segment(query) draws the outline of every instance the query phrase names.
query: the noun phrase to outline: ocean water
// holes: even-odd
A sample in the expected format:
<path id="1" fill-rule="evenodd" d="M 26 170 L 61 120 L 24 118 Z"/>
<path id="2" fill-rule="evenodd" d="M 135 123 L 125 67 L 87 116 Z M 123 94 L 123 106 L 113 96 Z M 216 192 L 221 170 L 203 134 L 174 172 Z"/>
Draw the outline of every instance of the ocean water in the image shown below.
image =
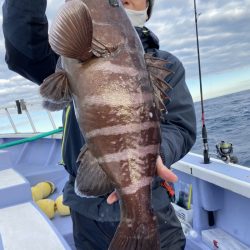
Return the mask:
<path id="1" fill-rule="evenodd" d="M 206 126 L 208 135 L 209 150 L 211 154 L 216 154 L 216 149 L 215 145 L 223 140 L 233 144 L 233 154 L 236 155 L 239 161 L 239 164 L 250 167 L 250 90 L 240 92 L 215 98 L 204 101 L 205 117 Z M 200 102 L 196 102 L 195 107 L 197 118 L 197 140 L 194 146 L 191 151 L 195 153 L 202 154 L 203 150 L 203 146 L 201 132 L 201 106 Z"/>

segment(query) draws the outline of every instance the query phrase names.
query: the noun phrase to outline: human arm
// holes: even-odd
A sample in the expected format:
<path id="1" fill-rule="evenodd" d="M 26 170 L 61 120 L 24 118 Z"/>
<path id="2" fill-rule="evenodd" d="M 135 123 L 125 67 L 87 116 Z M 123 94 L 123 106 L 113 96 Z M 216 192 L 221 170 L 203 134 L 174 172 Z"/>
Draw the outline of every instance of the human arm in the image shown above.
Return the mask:
<path id="1" fill-rule="evenodd" d="M 161 123 L 161 135 L 162 139 L 161 148 L 161 156 L 165 165 L 169 167 L 174 163 L 179 160 L 187 154 L 193 145 L 196 139 L 196 120 L 192 97 L 191 96 L 186 84 L 185 77 L 185 72 L 184 68 L 182 64 L 176 57 L 171 54 L 166 52 L 164 56 L 166 60 L 171 63 L 167 66 L 173 73 L 168 76 L 166 80 L 173 88 L 168 94 L 171 100 L 167 105 L 168 114 L 165 117 L 165 121 Z"/>
<path id="2" fill-rule="evenodd" d="M 6 54 L 5 59 L 9 69 L 38 84 L 41 84 L 46 77 L 54 73 L 58 57 L 51 49 L 48 42 L 48 22 L 45 13 L 47 2 L 46 0 L 5 0 L 3 7 L 3 31 L 5 40 Z"/>

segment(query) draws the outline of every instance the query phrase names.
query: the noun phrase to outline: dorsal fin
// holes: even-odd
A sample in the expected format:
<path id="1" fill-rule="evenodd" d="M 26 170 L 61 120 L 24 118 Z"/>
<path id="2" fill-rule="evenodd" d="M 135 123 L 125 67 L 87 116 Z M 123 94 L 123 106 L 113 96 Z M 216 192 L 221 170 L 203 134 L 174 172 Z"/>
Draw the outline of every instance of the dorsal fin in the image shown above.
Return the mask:
<path id="1" fill-rule="evenodd" d="M 72 0 L 66 2 L 60 10 L 56 17 L 55 21 L 52 24 L 49 35 L 49 41 L 52 48 L 57 54 L 71 58 L 77 59 L 83 61 L 89 59 L 92 55 L 91 48 L 93 33 L 93 28 L 91 16 L 87 6 L 83 2 L 79 0 Z"/>
<path id="2" fill-rule="evenodd" d="M 167 76 L 173 73 L 173 72 L 166 68 L 166 65 L 170 63 L 168 61 L 154 57 L 152 54 L 148 53 L 147 52 L 144 56 L 147 68 L 149 72 L 150 78 L 154 92 L 156 104 L 158 109 L 162 112 L 166 112 L 166 108 L 165 103 L 167 99 L 169 99 L 167 92 L 172 88 L 165 80 Z"/>

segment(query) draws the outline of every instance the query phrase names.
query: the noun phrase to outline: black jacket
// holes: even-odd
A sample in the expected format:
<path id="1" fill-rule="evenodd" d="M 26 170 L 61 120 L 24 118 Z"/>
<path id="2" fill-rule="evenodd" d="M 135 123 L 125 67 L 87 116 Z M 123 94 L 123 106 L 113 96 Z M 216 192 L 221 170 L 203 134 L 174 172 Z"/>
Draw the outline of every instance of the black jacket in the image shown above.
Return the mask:
<path id="1" fill-rule="evenodd" d="M 5 40 L 6 52 L 6 62 L 10 70 L 14 71 L 26 78 L 40 85 L 44 78 L 54 73 L 58 57 L 51 49 L 48 42 L 48 22 L 45 14 L 46 6 L 46 0 L 5 0 L 3 7 L 3 28 Z M 159 50 L 159 42 L 155 35 L 150 31 L 145 28 L 136 28 L 146 52 L 151 52 L 157 57 L 165 59 L 170 62 L 167 66 L 174 73 L 168 76 L 166 80 L 173 88 L 168 94 L 171 100 L 167 104 L 168 113 L 161 125 L 162 137 L 161 151 L 165 164 L 169 167 L 175 162 L 182 158 L 191 148 L 195 141 L 196 135 L 196 122 L 192 99 L 185 81 L 185 72 L 182 64 L 176 57 L 167 52 Z M 117 203 L 112 206 L 106 204 L 106 197 L 102 197 L 95 199 L 78 198 L 75 194 L 73 188 L 74 177 L 76 174 L 77 167 L 76 160 L 84 141 L 82 137 L 75 117 L 73 104 L 71 104 L 64 112 L 63 118 L 64 128 L 64 132 L 62 149 L 63 155 L 63 162 L 71 177 L 64 189 L 64 195 L 65 203 L 69 205 L 74 209 L 88 216 L 96 219 L 115 220 L 119 220 L 119 205 Z M 163 197 L 166 192 L 158 186 L 158 181 L 155 181 L 153 196 L 153 204 L 156 209 L 165 205 Z"/>

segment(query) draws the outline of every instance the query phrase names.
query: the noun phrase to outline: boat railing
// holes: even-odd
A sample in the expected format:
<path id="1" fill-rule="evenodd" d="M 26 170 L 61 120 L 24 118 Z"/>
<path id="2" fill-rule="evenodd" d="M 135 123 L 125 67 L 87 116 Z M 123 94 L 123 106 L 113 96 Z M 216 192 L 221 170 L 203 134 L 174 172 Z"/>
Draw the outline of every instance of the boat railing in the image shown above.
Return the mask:
<path id="1" fill-rule="evenodd" d="M 11 104 L 7 106 L 0 106 L 0 137 L 4 137 L 7 133 L 9 137 L 11 134 L 13 138 L 14 137 L 23 137 L 25 134 L 25 137 L 33 136 L 40 133 L 58 129 L 58 128 L 62 127 L 61 116 L 62 118 L 62 111 L 52 112 L 45 110 L 42 106 L 42 101 L 31 102 L 27 102 L 22 99 L 21 100 L 17 100 Z"/>

